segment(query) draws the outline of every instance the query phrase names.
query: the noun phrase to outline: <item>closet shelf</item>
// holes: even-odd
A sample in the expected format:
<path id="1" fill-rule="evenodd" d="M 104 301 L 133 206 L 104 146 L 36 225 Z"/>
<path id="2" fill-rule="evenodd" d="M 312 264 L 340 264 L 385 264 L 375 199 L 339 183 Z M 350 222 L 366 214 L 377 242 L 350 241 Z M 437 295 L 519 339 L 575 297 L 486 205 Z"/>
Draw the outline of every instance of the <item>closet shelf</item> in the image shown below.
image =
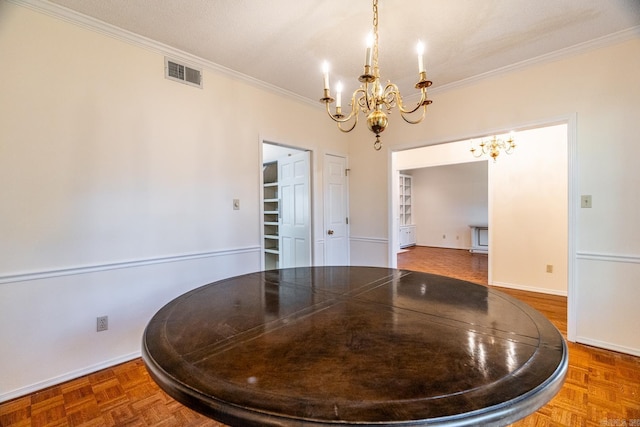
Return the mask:
<path id="1" fill-rule="evenodd" d="M 263 165 L 263 214 L 263 227 L 264 231 L 263 248 L 264 263 L 265 269 L 270 269 L 279 268 L 280 263 L 279 240 L 279 228 L 280 226 L 278 218 L 280 202 L 279 198 L 278 167 L 278 162 L 271 162 Z"/>

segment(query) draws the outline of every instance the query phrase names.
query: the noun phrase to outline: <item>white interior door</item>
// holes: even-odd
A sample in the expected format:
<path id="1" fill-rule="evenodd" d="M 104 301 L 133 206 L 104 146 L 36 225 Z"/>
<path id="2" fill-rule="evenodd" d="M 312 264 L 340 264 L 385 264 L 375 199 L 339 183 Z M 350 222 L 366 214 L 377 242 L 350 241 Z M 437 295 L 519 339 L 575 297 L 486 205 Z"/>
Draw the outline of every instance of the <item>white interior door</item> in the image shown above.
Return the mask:
<path id="1" fill-rule="evenodd" d="M 324 159 L 325 191 L 324 197 L 325 215 L 324 225 L 325 227 L 325 265 L 349 265 L 348 216 L 348 188 L 346 176 L 346 158 L 327 154 Z"/>
<path id="2" fill-rule="evenodd" d="M 311 266 L 311 237 L 310 200 L 310 151 L 305 151 L 278 160 L 278 174 L 280 197 L 281 213 L 279 230 L 280 264 L 280 268 Z"/>

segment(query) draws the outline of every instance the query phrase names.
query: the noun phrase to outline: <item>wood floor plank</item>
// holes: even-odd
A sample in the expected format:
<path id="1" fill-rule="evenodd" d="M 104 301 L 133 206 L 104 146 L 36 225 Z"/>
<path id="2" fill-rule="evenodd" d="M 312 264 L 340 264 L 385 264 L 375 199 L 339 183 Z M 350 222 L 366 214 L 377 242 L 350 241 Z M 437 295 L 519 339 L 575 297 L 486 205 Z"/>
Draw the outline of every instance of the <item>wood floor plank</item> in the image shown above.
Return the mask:
<path id="1" fill-rule="evenodd" d="M 224 427 L 224 425 L 200 415 L 183 406 L 161 391 L 149 376 L 140 358 L 94 373 L 78 379 L 0 404 L 0 427 L 66 426 L 97 427 Z M 533 427 L 580 426 L 591 427 L 640 425 L 640 358 L 568 342 L 569 354 L 569 368 L 564 386 L 554 399 L 535 413 L 512 425 L 516 427 Z M 487 285 L 488 256 L 480 254 L 471 254 L 467 251 L 419 247 L 415 247 L 399 255 L 398 266 L 402 268 L 444 275 Z M 500 288 L 495 288 L 525 302 L 540 311 L 566 336 L 567 307 L 565 297 Z"/>

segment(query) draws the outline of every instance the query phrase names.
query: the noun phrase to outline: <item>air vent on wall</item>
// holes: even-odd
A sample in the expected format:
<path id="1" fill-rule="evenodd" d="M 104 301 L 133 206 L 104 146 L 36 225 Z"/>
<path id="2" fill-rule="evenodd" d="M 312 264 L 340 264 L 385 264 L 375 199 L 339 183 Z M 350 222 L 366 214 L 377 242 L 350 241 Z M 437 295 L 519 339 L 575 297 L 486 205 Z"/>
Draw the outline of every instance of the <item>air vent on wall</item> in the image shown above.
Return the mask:
<path id="1" fill-rule="evenodd" d="M 190 85 L 202 88 L 202 75 L 201 71 L 187 66 L 165 57 L 165 76 L 166 78 Z"/>

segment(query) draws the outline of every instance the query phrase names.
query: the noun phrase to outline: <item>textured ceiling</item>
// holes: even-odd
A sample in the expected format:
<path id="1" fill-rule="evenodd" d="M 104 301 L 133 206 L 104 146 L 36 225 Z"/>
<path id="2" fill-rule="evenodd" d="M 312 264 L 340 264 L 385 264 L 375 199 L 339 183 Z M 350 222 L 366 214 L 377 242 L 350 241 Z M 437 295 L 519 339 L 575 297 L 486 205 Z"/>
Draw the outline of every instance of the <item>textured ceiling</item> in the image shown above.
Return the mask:
<path id="1" fill-rule="evenodd" d="M 324 59 L 331 63 L 331 84 L 341 79 L 348 93 L 358 86 L 356 78 L 362 72 L 365 38 L 372 28 L 372 6 L 370 0 L 268 0 L 52 0 L 52 2 L 186 52 L 313 100 L 322 96 L 321 64 Z M 435 88 L 592 40 L 640 25 L 640 0 L 379 0 L 379 62 L 382 78 L 398 84 L 405 96 L 410 93 L 417 78 L 416 42 L 421 39 L 426 45 L 425 66 Z"/>

